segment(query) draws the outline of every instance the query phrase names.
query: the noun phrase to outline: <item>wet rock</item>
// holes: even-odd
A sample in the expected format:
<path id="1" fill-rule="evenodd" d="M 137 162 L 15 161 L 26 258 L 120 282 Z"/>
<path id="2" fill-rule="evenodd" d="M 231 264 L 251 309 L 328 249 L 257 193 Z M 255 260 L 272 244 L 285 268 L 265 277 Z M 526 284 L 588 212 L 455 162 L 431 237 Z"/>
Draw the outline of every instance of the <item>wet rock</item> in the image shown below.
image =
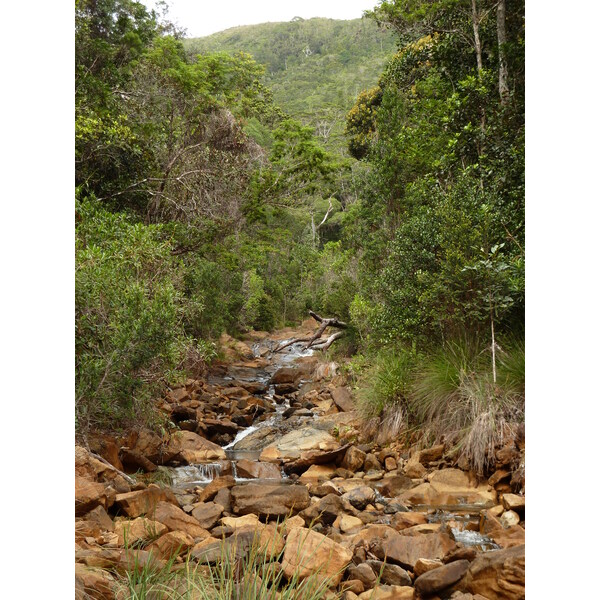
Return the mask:
<path id="1" fill-rule="evenodd" d="M 283 367 L 277 370 L 270 379 L 270 383 L 273 385 L 284 384 L 293 384 L 300 380 L 303 374 L 303 370 L 299 367 L 293 366 L 295 367 Z"/>
<path id="2" fill-rule="evenodd" d="M 343 571 L 352 559 L 352 553 L 348 549 L 318 533 L 313 530 L 302 528 L 295 528 L 288 533 L 282 563 L 283 572 L 288 580 L 296 574 L 302 580 L 312 575 L 322 581 L 327 580 L 330 587 L 336 586 L 340 583 Z"/>
<path id="3" fill-rule="evenodd" d="M 363 466 L 366 457 L 366 453 L 362 451 L 354 445 L 351 445 L 346 452 L 342 461 L 340 465 L 342 468 L 347 469 L 353 473 L 360 470 Z"/>
<path id="4" fill-rule="evenodd" d="M 274 517 L 287 515 L 292 511 L 298 512 L 309 506 L 310 500 L 307 488 L 302 485 L 267 485 L 249 484 L 247 485 L 234 487 L 231 492 L 232 511 L 238 515 L 253 513 L 262 516 L 269 516 Z"/>
<path id="5" fill-rule="evenodd" d="M 521 545 L 508 549 L 491 551 L 480 554 L 471 564 L 465 576 L 460 584 L 461 588 L 473 594 L 480 594 L 491 600 L 525 600 L 525 546 Z"/>
<path id="6" fill-rule="evenodd" d="M 466 560 L 459 560 L 429 571 L 417 577 L 414 583 L 415 590 L 422 596 L 430 596 L 443 590 L 451 586 L 462 578 L 469 568 L 470 563 Z"/>
<path id="7" fill-rule="evenodd" d="M 223 512 L 223 506 L 214 502 L 209 502 L 205 503 L 199 503 L 195 504 L 191 514 L 197 521 L 201 528 L 206 529 L 211 529 L 217 523 Z"/>

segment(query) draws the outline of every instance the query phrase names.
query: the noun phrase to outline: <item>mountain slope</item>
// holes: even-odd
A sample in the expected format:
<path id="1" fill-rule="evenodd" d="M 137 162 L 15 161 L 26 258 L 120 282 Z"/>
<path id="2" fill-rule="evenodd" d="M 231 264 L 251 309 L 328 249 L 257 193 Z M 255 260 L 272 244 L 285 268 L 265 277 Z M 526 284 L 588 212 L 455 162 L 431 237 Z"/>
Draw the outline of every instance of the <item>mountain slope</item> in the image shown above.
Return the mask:
<path id="1" fill-rule="evenodd" d="M 369 19 L 358 19 L 346 21 L 319 18 L 305 20 L 297 18 L 289 22 L 273 23 L 237 27 L 202 38 L 193 38 L 185 41 L 186 49 L 190 54 L 223 51 L 231 53 L 241 51 L 248 53 L 266 67 L 265 83 L 273 90 L 275 102 L 290 115 L 315 128 L 317 133 L 330 148 L 340 150 L 344 147 L 343 133 L 345 116 L 360 91 L 375 85 L 386 61 L 395 52 L 395 43 L 391 32 L 381 30 Z"/>

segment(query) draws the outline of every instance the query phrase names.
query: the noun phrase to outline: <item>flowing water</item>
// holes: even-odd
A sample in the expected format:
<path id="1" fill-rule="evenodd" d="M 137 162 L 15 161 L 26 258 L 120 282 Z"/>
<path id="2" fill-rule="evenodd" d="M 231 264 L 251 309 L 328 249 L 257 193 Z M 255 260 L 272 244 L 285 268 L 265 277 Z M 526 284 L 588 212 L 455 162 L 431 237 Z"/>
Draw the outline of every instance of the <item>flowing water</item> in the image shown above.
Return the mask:
<path id="1" fill-rule="evenodd" d="M 248 479 L 238 476 L 236 461 L 243 459 L 258 461 L 261 449 L 246 449 L 241 442 L 249 436 L 263 429 L 277 427 L 285 420 L 283 415 L 290 406 L 289 398 L 285 396 L 282 402 L 276 403 L 274 386 L 269 384 L 271 377 L 279 368 L 292 365 L 298 358 L 313 355 L 312 349 L 304 351 L 302 343 L 294 344 L 277 353 L 272 353 L 275 347 L 286 342 L 266 339 L 255 343 L 252 348 L 255 356 L 267 358 L 269 364 L 263 367 L 229 366 L 225 375 L 209 377 L 209 383 L 219 385 L 227 385 L 234 380 L 250 383 L 258 383 L 267 387 L 266 392 L 253 394 L 266 400 L 274 409 L 270 416 L 254 423 L 250 426 L 240 430 L 232 441 L 223 447 L 228 460 L 219 462 L 183 466 L 169 469 L 172 479 L 173 489 L 181 491 L 194 487 L 204 487 L 215 478 L 227 474 L 232 474 L 237 484 L 252 482 L 258 483 L 262 482 L 287 484 L 291 482 L 281 467 L 281 479 Z M 428 522 L 444 524 L 456 541 L 466 546 L 473 546 L 486 551 L 500 548 L 491 539 L 479 532 L 479 513 L 485 506 L 464 504 L 443 506 L 413 506 L 410 510 L 426 513 Z M 394 499 L 385 498 L 376 489 L 376 502 L 386 507 L 391 504 L 389 511 L 385 510 L 380 522 L 389 524 L 391 517 L 390 512 L 396 512 L 393 508 Z"/>

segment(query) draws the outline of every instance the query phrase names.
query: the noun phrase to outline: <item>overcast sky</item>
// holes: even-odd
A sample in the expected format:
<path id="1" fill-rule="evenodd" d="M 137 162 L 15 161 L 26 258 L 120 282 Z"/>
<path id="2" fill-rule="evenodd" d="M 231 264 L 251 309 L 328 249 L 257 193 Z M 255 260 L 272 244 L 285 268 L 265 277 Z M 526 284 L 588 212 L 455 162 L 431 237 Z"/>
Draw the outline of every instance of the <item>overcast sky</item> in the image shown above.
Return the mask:
<path id="1" fill-rule="evenodd" d="M 220 1 L 210 0 L 168 0 L 170 20 L 186 30 L 188 37 L 200 37 L 236 26 L 269 22 L 290 21 L 295 15 L 307 19 L 313 17 L 325 17 L 339 19 L 349 19 L 360 18 L 364 10 L 371 9 L 377 4 L 377 0 L 302 0 L 298 1 L 280 0 L 224 0 Z M 144 4 L 150 8 L 155 6 L 155 0 L 142 0 Z"/>

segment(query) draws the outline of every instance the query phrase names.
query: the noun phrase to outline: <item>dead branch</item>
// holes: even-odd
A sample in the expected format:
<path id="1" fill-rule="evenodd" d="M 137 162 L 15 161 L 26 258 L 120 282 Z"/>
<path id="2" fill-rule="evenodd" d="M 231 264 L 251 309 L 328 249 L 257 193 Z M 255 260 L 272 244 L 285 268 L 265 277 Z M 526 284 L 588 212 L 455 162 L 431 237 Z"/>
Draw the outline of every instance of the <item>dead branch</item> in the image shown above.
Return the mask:
<path id="1" fill-rule="evenodd" d="M 321 338 L 328 327 L 335 327 L 341 329 L 349 327 L 345 322 L 340 321 L 336 318 L 324 318 L 310 310 L 309 311 L 310 316 L 314 318 L 320 325 L 316 332 L 311 336 L 299 338 L 294 338 L 276 347 L 273 352 L 278 352 L 291 345 L 302 342 L 306 344 L 304 349 L 315 348 L 322 350 L 329 348 L 334 341 L 343 335 L 343 332 L 337 332 L 328 337 L 326 340 L 322 340 Z"/>

